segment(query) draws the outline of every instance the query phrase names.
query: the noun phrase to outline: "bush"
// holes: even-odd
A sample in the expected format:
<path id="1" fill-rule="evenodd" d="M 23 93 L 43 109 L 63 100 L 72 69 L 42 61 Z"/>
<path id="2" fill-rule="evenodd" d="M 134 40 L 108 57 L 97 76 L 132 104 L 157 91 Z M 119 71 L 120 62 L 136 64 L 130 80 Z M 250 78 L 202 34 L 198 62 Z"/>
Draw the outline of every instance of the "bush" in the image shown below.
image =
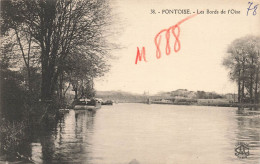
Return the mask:
<path id="1" fill-rule="evenodd" d="M 25 121 L 13 122 L 8 121 L 4 119 L 0 121 L 0 129 L 1 149 L 2 153 L 7 155 L 7 158 L 12 158 L 17 157 L 17 154 L 19 154 L 19 148 L 23 143 L 24 138 L 25 140 L 25 133 L 26 125 Z"/>
<path id="2" fill-rule="evenodd" d="M 19 73 L 5 69 L 7 70 L 2 69 L 1 72 L 1 91 L 0 95 L 1 113 L 3 116 L 9 120 L 21 120 L 22 117 L 25 113 L 25 98 L 27 94 L 25 90 L 23 89 L 22 84 L 22 77 Z"/>

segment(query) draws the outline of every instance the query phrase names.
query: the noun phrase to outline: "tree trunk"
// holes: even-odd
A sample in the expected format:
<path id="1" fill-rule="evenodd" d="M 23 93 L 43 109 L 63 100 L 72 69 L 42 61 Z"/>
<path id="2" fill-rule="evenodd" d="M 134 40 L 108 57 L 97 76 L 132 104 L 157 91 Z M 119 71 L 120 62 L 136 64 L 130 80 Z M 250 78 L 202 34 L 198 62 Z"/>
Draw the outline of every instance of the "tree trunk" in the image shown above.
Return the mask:
<path id="1" fill-rule="evenodd" d="M 63 73 L 61 73 L 59 77 L 59 99 L 62 100 L 63 98 Z"/>
<path id="2" fill-rule="evenodd" d="M 32 90 L 31 81 L 31 72 L 29 67 L 27 71 L 28 81 L 28 89 L 30 94 L 32 94 Z"/>
<path id="3" fill-rule="evenodd" d="M 257 67 L 256 73 L 255 86 L 255 96 L 254 103 L 257 104 L 258 104 L 258 89 L 259 75 L 259 64 Z"/>
<path id="4" fill-rule="evenodd" d="M 77 100 L 78 98 L 78 91 L 76 87 L 74 90 L 75 91 L 75 95 L 74 99 Z"/>
<path id="5" fill-rule="evenodd" d="M 41 95 L 42 101 L 51 100 L 52 100 L 53 96 L 52 90 L 51 87 L 51 81 L 52 81 L 50 76 L 49 75 L 48 68 L 44 68 L 43 66 L 42 73 L 42 80 L 41 91 Z"/>
<path id="6" fill-rule="evenodd" d="M 246 97 L 244 97 L 245 83 L 245 59 L 243 56 L 242 69 L 242 92 L 241 99 L 241 103 L 244 103 L 244 98 Z"/>
<path id="7" fill-rule="evenodd" d="M 57 81 L 53 81 L 53 78 L 51 72 L 53 68 L 50 68 L 49 64 L 48 60 L 49 62 L 48 54 L 45 54 L 43 51 L 42 56 L 42 76 L 41 93 L 41 97 L 42 101 L 49 101 L 53 100 L 54 90 L 54 89 L 53 85 L 56 84 Z"/>
<path id="8" fill-rule="evenodd" d="M 253 96 L 253 88 L 254 82 L 253 81 L 254 71 L 255 73 L 253 66 L 254 62 L 254 58 L 252 56 L 251 59 L 251 64 L 250 68 L 251 66 L 250 73 L 250 83 L 249 90 L 250 94 L 249 92 L 250 96 L 250 102 L 252 105 L 254 101 Z"/>
<path id="9" fill-rule="evenodd" d="M 238 83 L 238 103 L 241 103 L 241 81 L 240 72 L 240 68 L 239 70 Z"/>

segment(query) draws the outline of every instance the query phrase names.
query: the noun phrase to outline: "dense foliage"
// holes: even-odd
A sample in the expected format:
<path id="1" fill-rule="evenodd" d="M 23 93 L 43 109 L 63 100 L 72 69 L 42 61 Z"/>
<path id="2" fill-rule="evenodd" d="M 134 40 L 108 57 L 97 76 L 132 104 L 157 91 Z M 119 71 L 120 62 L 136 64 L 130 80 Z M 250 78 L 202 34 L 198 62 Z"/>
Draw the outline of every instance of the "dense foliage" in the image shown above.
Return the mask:
<path id="1" fill-rule="evenodd" d="M 229 45 L 228 50 L 228 54 L 225 58 L 223 62 L 224 66 L 229 69 L 230 73 L 230 78 L 237 83 L 238 89 L 238 101 L 241 103 L 252 103 L 257 104 L 259 103 L 260 83 L 259 79 L 260 77 L 260 72 L 259 68 L 260 62 L 260 37 L 252 36 L 247 36 L 235 40 Z"/>
<path id="2" fill-rule="evenodd" d="M 77 1 L 69 0 L 38 0 L 34 1 L 28 0 L 9 0 L 1 2 L 1 28 L 2 40 L 10 47 L 2 53 L 10 58 L 9 62 L 22 76 L 25 88 L 32 97 L 36 97 L 43 102 L 53 102 L 57 103 L 62 107 L 65 103 L 65 97 L 66 93 L 71 86 L 75 92 L 75 98 L 82 97 L 89 97 L 95 94 L 93 81 L 96 77 L 101 76 L 108 71 L 109 66 L 107 62 L 109 54 L 110 45 L 107 40 L 108 33 L 107 28 L 111 22 L 110 17 L 110 11 L 109 4 L 104 0 L 93 0 L 87 1 L 81 0 Z"/>

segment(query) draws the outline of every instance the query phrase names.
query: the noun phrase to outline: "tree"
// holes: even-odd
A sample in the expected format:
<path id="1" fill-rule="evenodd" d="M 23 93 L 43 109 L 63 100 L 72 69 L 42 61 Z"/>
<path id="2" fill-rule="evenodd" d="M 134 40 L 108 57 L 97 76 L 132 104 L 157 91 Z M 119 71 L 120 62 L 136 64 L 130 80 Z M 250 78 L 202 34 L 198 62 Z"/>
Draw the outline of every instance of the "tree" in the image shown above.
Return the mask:
<path id="1" fill-rule="evenodd" d="M 0 61 L 0 90 L 1 88 L 0 97 L 0 115 L 2 114 L 4 118 L 8 118 L 10 120 L 20 120 L 24 114 L 25 100 L 24 95 L 25 97 L 26 93 L 23 88 L 23 76 L 17 71 L 11 71 L 9 68 L 9 60 L 4 54 Z"/>
<path id="2" fill-rule="evenodd" d="M 259 70 L 260 58 L 259 54 L 260 48 L 260 37 L 254 36 L 247 36 L 235 40 L 229 45 L 228 50 L 228 55 L 224 58 L 223 63 L 224 66 L 230 71 L 229 73 L 231 80 L 236 82 L 238 86 L 238 102 L 241 103 L 255 103 L 255 104 L 259 103 Z"/>
<path id="3" fill-rule="evenodd" d="M 79 98 L 78 97 L 78 96 L 83 97 L 87 97 L 89 98 L 94 96 L 95 95 L 94 86 L 94 81 L 93 83 L 94 78 L 102 76 L 109 70 L 109 65 L 107 64 L 105 59 L 103 55 L 89 54 L 87 54 L 87 51 L 77 51 L 77 53 L 72 55 L 67 58 L 64 77 L 67 78 L 67 82 L 72 85 L 73 89 L 75 92 L 75 99 Z"/>
<path id="4" fill-rule="evenodd" d="M 205 91 L 197 91 L 196 95 L 197 93 L 197 99 L 206 99 L 207 98 L 206 93 Z"/>
<path id="5" fill-rule="evenodd" d="M 103 0 L 93 0 L 87 1 L 81 0 L 77 1 L 67 0 L 39 0 L 35 1 L 27 0 L 18 0 L 10 1 L 3 1 L 1 8 L 2 22 L 2 33 L 8 35 L 15 34 L 24 62 L 28 72 L 28 80 L 30 81 L 31 72 L 30 67 L 30 61 L 32 54 L 32 47 L 38 47 L 39 56 L 38 60 L 40 64 L 41 72 L 41 98 L 43 101 L 48 100 L 53 100 L 55 92 L 58 92 L 58 80 L 63 81 L 64 72 L 66 69 L 66 62 L 68 57 L 74 58 L 74 55 L 80 50 L 87 50 L 85 55 L 98 54 L 102 56 L 106 55 L 105 47 L 107 46 L 105 28 L 108 23 L 109 25 L 109 8 L 108 3 Z"/>

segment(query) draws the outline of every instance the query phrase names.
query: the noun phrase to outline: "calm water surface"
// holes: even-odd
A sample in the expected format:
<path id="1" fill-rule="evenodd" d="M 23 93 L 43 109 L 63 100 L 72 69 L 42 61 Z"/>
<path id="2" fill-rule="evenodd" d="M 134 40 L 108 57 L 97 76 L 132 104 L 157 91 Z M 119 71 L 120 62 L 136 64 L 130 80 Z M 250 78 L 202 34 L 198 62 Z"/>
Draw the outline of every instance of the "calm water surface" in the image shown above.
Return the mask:
<path id="1" fill-rule="evenodd" d="M 95 113 L 70 110 L 58 123 L 56 128 L 50 133 L 42 133 L 42 136 L 30 144 L 32 160 L 36 163 L 75 163 L 98 164 L 127 164 L 135 158 L 140 164 L 163 164 L 204 163 L 235 164 L 260 163 L 260 117 L 259 113 L 250 112 L 240 113 L 234 108 L 191 106 L 157 105 L 135 104 L 116 104 L 112 106 L 104 106 Z M 235 148 L 239 142 L 248 144 L 250 155 L 243 159 L 239 158 L 235 155 Z"/>

